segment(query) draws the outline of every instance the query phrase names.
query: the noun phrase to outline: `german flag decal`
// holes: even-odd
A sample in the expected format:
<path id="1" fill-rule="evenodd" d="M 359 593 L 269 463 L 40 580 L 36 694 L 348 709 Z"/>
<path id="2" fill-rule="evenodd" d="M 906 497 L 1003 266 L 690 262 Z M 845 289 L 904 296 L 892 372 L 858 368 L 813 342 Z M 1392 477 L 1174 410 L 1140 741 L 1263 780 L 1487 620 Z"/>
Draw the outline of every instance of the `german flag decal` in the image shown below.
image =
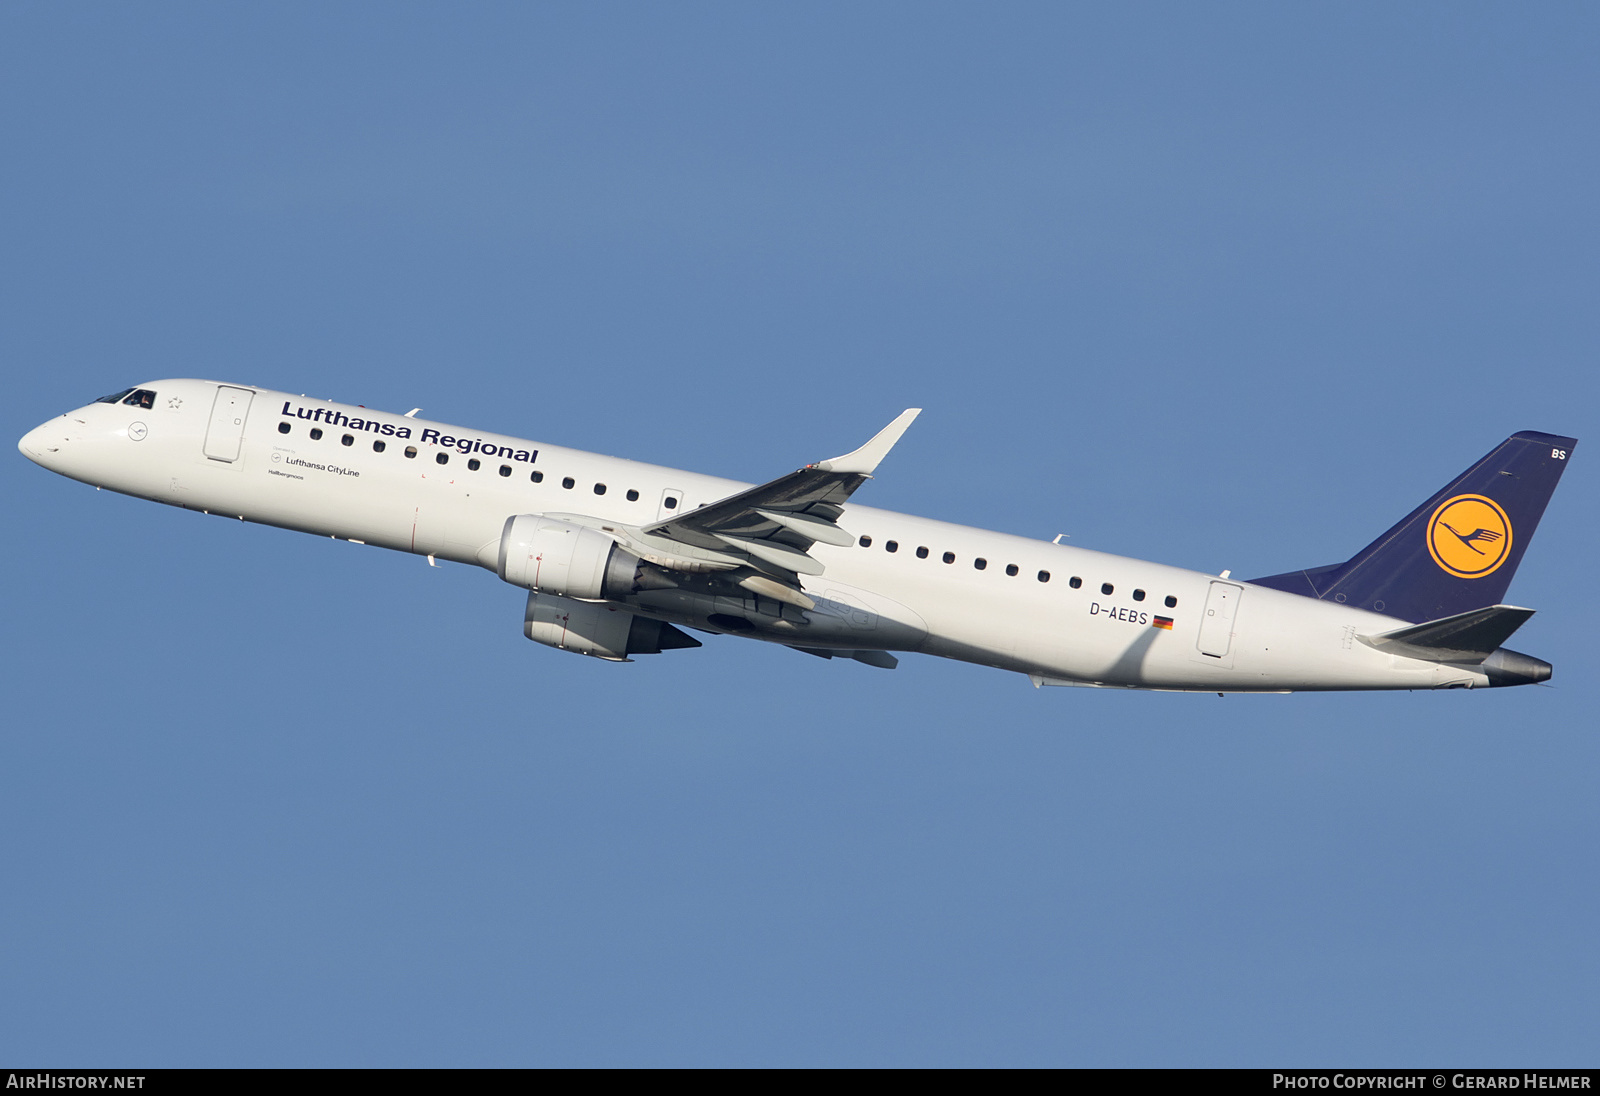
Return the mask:
<path id="1" fill-rule="evenodd" d="M 1152 626 L 1161 629 L 1172 631 L 1173 625 L 1173 619 L 1161 616 L 1154 616 L 1152 620 Z"/>

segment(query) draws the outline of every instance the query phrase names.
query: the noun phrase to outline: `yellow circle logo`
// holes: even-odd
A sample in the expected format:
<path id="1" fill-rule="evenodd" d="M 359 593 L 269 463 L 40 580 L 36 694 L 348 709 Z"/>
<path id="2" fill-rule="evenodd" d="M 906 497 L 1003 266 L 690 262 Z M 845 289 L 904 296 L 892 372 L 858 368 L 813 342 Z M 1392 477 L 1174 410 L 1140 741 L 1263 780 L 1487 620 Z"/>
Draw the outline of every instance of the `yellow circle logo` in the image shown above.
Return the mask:
<path id="1" fill-rule="evenodd" d="M 1458 495 L 1446 501 L 1435 510 L 1427 526 L 1428 548 L 1433 559 L 1443 570 L 1455 576 L 1470 579 L 1481 578 L 1495 571 L 1509 555 L 1513 540 L 1511 523 L 1505 511 L 1494 501 L 1481 495 Z"/>

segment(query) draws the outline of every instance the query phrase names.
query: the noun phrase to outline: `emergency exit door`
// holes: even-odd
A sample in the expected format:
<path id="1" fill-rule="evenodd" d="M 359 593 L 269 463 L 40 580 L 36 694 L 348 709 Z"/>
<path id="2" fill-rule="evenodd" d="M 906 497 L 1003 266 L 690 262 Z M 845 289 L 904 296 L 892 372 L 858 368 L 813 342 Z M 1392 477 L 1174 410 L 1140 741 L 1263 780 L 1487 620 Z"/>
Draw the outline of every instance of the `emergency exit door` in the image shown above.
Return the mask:
<path id="1" fill-rule="evenodd" d="M 667 488 L 662 493 L 658 509 L 657 521 L 662 521 L 678 515 L 682 510 L 683 490 L 679 488 Z"/>
<path id="2" fill-rule="evenodd" d="M 247 415 L 254 394 L 251 390 L 219 385 L 204 443 L 205 456 L 214 460 L 230 462 L 238 459 Z"/>

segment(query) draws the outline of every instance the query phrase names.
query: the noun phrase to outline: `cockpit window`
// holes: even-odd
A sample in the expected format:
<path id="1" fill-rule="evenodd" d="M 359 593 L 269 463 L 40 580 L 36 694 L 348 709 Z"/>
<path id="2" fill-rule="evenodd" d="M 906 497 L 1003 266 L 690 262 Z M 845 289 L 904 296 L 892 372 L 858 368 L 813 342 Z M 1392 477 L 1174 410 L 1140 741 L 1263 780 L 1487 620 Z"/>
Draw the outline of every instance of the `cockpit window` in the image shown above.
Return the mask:
<path id="1" fill-rule="evenodd" d="M 121 401 L 124 397 L 129 395 L 135 390 L 128 388 L 115 393 L 98 398 L 95 402 L 111 404 L 115 404 Z"/>
<path id="2" fill-rule="evenodd" d="M 145 409 L 152 409 L 156 398 L 156 392 L 152 390 L 138 389 L 128 394 L 121 402 L 125 405 L 134 406 Z"/>

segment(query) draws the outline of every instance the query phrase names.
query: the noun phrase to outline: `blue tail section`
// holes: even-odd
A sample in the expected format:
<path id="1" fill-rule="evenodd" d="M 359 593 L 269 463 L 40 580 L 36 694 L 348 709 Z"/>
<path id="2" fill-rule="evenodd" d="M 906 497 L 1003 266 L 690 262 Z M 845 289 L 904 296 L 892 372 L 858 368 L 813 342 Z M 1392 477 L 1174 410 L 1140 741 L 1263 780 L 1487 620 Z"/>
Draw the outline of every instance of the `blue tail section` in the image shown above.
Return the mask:
<path id="1" fill-rule="evenodd" d="M 1412 622 L 1426 622 L 1500 603 L 1576 445 L 1576 439 L 1528 431 L 1513 435 L 1346 563 L 1296 571 L 1251 580 L 1254 584 L 1367 609 Z"/>

